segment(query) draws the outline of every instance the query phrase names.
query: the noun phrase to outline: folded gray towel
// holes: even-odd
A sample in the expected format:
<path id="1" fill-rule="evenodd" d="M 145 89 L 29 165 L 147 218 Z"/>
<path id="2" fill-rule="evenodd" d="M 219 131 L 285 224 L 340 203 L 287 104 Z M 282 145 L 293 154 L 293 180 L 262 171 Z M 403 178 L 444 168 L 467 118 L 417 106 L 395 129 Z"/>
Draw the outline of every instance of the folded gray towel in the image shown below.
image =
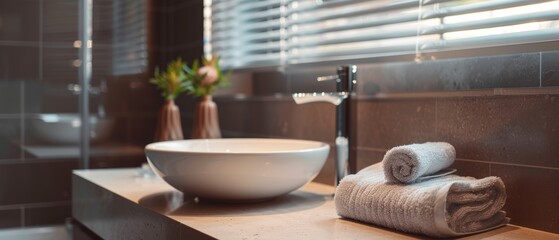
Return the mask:
<path id="1" fill-rule="evenodd" d="M 361 170 L 358 174 L 345 176 L 336 189 L 335 198 L 336 210 L 340 216 L 374 224 L 406 232 L 426 235 L 432 237 L 454 237 L 488 230 L 505 224 L 509 221 L 505 216 L 505 212 L 501 211 L 506 199 L 505 186 L 499 177 L 488 177 L 480 179 L 450 175 L 432 179 L 409 185 L 385 183 L 381 162 Z"/>
<path id="2" fill-rule="evenodd" d="M 454 148 L 451 144 L 444 142 L 428 142 L 421 144 L 413 144 L 394 147 L 386 153 L 383 160 L 384 168 L 384 174 L 388 182 L 399 183 L 412 183 L 416 181 L 421 177 L 435 173 L 452 165 L 455 159 L 456 153 Z"/>

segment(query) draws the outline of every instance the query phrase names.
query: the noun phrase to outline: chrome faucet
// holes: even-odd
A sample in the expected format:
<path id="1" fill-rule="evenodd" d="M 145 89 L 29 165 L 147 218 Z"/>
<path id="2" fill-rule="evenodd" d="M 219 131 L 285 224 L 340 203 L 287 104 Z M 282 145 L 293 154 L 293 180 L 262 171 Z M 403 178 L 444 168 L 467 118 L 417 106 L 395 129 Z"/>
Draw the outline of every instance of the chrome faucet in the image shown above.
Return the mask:
<path id="1" fill-rule="evenodd" d="M 297 104 L 301 104 L 313 102 L 327 102 L 336 105 L 336 140 L 335 138 L 336 150 L 335 164 L 336 170 L 336 186 L 339 184 L 340 180 L 348 174 L 349 170 L 353 171 L 354 166 L 349 166 L 349 135 L 350 131 L 349 127 L 350 119 L 350 101 L 353 88 L 356 83 L 357 71 L 357 67 L 354 65 L 348 65 L 346 66 L 339 66 L 337 69 L 337 75 L 317 77 L 317 81 L 322 81 L 335 80 L 337 83 L 336 92 L 306 93 L 293 93 L 293 99 Z"/>

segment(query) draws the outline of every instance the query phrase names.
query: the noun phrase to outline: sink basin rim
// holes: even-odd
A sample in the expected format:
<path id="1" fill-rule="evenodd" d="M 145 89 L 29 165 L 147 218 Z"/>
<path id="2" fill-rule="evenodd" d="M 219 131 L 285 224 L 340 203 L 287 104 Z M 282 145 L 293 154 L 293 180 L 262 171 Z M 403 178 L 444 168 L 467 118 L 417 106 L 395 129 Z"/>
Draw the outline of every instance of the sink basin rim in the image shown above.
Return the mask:
<path id="1" fill-rule="evenodd" d="M 260 138 L 259 138 L 224 138 L 220 139 L 194 139 L 178 140 L 157 142 L 146 145 L 145 151 L 152 151 L 172 153 L 205 154 L 227 154 L 236 155 L 240 154 L 245 155 L 254 155 L 288 153 L 299 153 L 316 151 L 320 149 L 329 148 L 328 144 L 322 142 L 309 140 L 291 139 Z M 178 146 L 182 143 L 190 143 L 194 142 L 212 144 L 224 143 L 241 144 L 238 142 L 279 142 L 295 144 L 299 144 L 303 143 L 309 147 L 302 148 L 279 150 L 257 151 L 212 151 L 208 150 L 204 151 L 200 150 L 192 150 L 185 147 L 182 149 L 161 148 L 161 146 L 176 143 Z"/>

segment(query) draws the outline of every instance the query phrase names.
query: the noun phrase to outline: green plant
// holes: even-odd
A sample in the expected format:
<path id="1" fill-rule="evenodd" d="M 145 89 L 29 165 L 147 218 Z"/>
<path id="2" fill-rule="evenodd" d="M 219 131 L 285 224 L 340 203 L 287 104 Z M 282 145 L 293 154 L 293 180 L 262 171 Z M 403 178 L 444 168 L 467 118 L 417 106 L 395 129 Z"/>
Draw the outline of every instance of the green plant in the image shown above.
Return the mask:
<path id="1" fill-rule="evenodd" d="M 177 58 L 169 63 L 165 72 L 160 72 L 159 68 L 155 69 L 154 77 L 149 80 L 149 82 L 157 86 L 162 92 L 162 96 L 167 100 L 173 100 L 177 98 L 181 93 L 187 91 L 189 83 L 187 80 L 187 75 L 184 70 L 187 66 L 185 62 L 183 62 L 181 58 Z"/>
<path id="2" fill-rule="evenodd" d="M 186 67 L 184 68 L 188 84 L 185 85 L 188 93 L 195 96 L 203 96 L 212 94 L 216 87 L 221 87 L 221 88 L 230 86 L 228 78 L 232 72 L 225 73 L 224 75 L 219 65 L 219 57 L 215 55 L 210 59 L 203 57 L 202 60 L 203 65 L 201 67 L 198 60 L 194 61 L 191 67 Z"/>

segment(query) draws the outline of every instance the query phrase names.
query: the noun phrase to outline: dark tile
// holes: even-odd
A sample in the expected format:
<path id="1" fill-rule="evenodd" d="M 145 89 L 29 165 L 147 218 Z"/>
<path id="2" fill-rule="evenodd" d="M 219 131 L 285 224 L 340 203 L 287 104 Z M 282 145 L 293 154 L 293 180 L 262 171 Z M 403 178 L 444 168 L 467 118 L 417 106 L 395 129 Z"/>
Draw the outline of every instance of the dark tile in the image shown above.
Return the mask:
<path id="1" fill-rule="evenodd" d="M 25 218 L 24 226 L 26 227 L 30 226 L 47 225 L 59 225 L 64 224 L 66 219 L 71 217 L 71 205 L 68 201 L 68 204 L 56 206 L 46 207 L 39 207 L 25 208 L 25 215 L 24 220 Z"/>
<path id="2" fill-rule="evenodd" d="M 244 132 L 248 134 L 275 137 L 305 139 L 329 142 L 333 142 L 335 138 L 335 106 L 325 103 L 315 103 L 298 105 L 290 100 L 281 99 L 245 100 L 218 101 L 218 107 L 220 109 L 220 120 L 224 129 L 229 131 Z"/>
<path id="3" fill-rule="evenodd" d="M 71 170 L 77 168 L 78 164 L 78 160 L 60 161 L 47 161 L 43 162 L 6 164 L 0 164 L 0 188 L 4 194 L 0 194 L 0 204 L 6 205 L 42 202 L 62 201 L 70 199 Z"/>
<path id="4" fill-rule="evenodd" d="M 272 96 L 276 94 L 284 94 L 284 95 L 289 93 L 289 86 L 287 76 L 283 73 L 276 71 L 270 71 L 268 72 L 257 72 L 252 75 L 253 80 L 252 85 L 253 83 L 253 94 L 256 96 Z"/>
<path id="5" fill-rule="evenodd" d="M 92 146 L 104 146 L 108 145 L 110 146 L 115 143 L 129 143 L 128 140 L 129 127 L 131 127 L 131 124 L 134 124 L 134 120 L 130 120 L 128 116 L 121 116 L 115 115 L 113 116 L 108 116 L 104 117 L 110 122 L 109 130 L 105 130 L 105 137 L 94 142 Z M 148 129 L 143 129 L 144 132 Z M 140 131 L 138 128 L 136 131 Z"/>
<path id="6" fill-rule="evenodd" d="M 40 2 L 32 0 L 23 0 L 18 2 L 8 1 L 0 1 L 0 19 L 2 20 L 0 30 L 0 40 L 5 41 L 39 41 L 40 12 Z"/>
<path id="7" fill-rule="evenodd" d="M 555 167 L 559 166 L 557 159 L 559 155 L 559 149 L 555 147 L 559 142 L 559 135 L 557 131 L 559 127 L 559 95 L 539 95 L 533 96 L 484 97 L 480 98 L 450 98 L 437 100 L 437 139 L 447 141 L 455 146 L 458 158 L 497 162 L 511 163 Z"/>
<path id="8" fill-rule="evenodd" d="M 282 136 L 328 142 L 334 142 L 336 135 L 336 124 L 335 120 L 336 108 L 334 105 L 327 103 L 311 103 L 298 105 L 290 100 L 286 102 L 279 102 L 277 109 L 271 108 L 266 109 L 268 119 L 274 118 L 278 119 L 282 119 L 281 122 L 276 122 L 277 125 L 268 127 L 277 131 L 281 128 Z M 277 115 L 276 110 L 282 113 Z"/>
<path id="9" fill-rule="evenodd" d="M 379 151 L 367 149 L 358 149 L 357 154 L 357 169 L 358 171 L 371 165 L 382 161 L 385 154 L 385 151 Z"/>
<path id="10" fill-rule="evenodd" d="M 0 210 L 0 229 L 2 228 L 6 228 L 21 227 L 21 211 L 18 207 L 18 209 Z"/>
<path id="11" fill-rule="evenodd" d="M 312 181 L 329 185 L 334 185 L 336 180 L 335 165 L 335 146 L 331 145 L 330 147 L 330 151 L 328 157 L 328 158 L 323 167 L 319 173 Z"/>
<path id="12" fill-rule="evenodd" d="M 135 146 L 144 146 L 154 141 L 155 133 L 158 121 L 156 116 L 152 117 L 132 117 L 126 119 L 126 142 Z M 185 128 L 191 127 L 182 125 L 183 131 L 185 134 Z M 117 128 L 116 130 L 120 134 L 121 131 Z M 188 139 L 189 134 L 184 136 Z"/>
<path id="13" fill-rule="evenodd" d="M 0 80 L 39 80 L 39 47 L 10 46 L 4 46 L 0 45 Z"/>
<path id="14" fill-rule="evenodd" d="M 483 178 L 491 175 L 490 170 L 491 168 L 489 163 L 478 162 L 464 161 L 460 160 L 456 160 L 451 167 L 457 169 L 457 170 L 456 174 L 462 176 L 468 176 L 476 178 Z"/>
<path id="15" fill-rule="evenodd" d="M 42 109 L 43 101 L 43 86 L 44 86 L 42 81 L 23 81 L 24 100 L 23 112 L 24 114 L 33 113 L 40 113 Z"/>
<path id="16" fill-rule="evenodd" d="M 47 86 L 61 86 L 57 90 L 61 92 L 65 91 L 69 92 L 67 85 L 72 84 L 78 84 L 79 70 L 79 49 L 72 47 L 72 43 L 69 43 L 67 47 L 62 48 L 58 47 L 47 47 L 43 48 L 43 81 L 47 83 L 45 87 L 45 91 L 51 90 Z"/>
<path id="17" fill-rule="evenodd" d="M 105 108 L 108 113 L 117 113 L 154 114 L 158 114 L 165 100 L 161 97 L 161 92 L 156 89 L 155 85 L 150 84 L 146 76 L 131 76 L 129 77 L 123 77 L 107 78 L 106 82 L 108 85 L 106 93 L 102 96 L 96 96 L 98 97 L 102 97 Z M 177 99 L 177 104 L 182 110 L 182 105 L 179 104 Z"/>
<path id="18" fill-rule="evenodd" d="M 17 114 L 21 113 L 21 85 L 22 85 L 21 81 L 0 81 L 0 114 Z"/>
<path id="19" fill-rule="evenodd" d="M 79 25 L 79 10 L 78 8 L 79 2 L 75 1 L 57 0 L 49 0 L 47 1 L 43 1 L 43 18 L 42 25 L 43 41 L 46 43 L 56 43 L 67 44 L 70 48 L 74 41 L 78 39 Z"/>
<path id="20" fill-rule="evenodd" d="M 35 106 L 34 109 L 38 108 L 41 113 L 79 113 L 79 96 L 68 92 L 63 88 L 66 86 L 47 86 L 51 89 L 43 92 L 39 106 Z"/>
<path id="21" fill-rule="evenodd" d="M 381 64 L 364 64 L 358 66 L 358 83 L 357 88 L 359 93 L 365 95 L 373 95 L 379 92 L 404 92 L 481 89 L 515 87 L 539 87 L 539 53 L 502 56 L 467 58 L 432 61 L 425 61 L 419 64 L 412 61 L 408 62 L 387 63 Z"/>
<path id="22" fill-rule="evenodd" d="M 554 52 L 543 52 L 541 56 L 541 80 L 542 86 L 559 86 L 559 50 Z"/>
<path id="23" fill-rule="evenodd" d="M 107 168 L 134 168 L 139 167 L 147 161 L 143 152 L 143 146 L 138 146 L 136 150 L 132 151 L 128 150 L 130 153 L 121 153 L 117 156 L 105 155 L 106 156 L 92 157 L 90 160 L 90 168 L 94 169 Z"/>
<path id="24" fill-rule="evenodd" d="M 337 74 L 337 65 L 324 65 L 326 66 L 314 67 L 289 67 L 285 70 L 290 86 L 289 93 L 322 92 L 336 92 L 336 81 L 317 81 L 317 78 L 321 76 L 328 76 Z"/>
<path id="25" fill-rule="evenodd" d="M 356 85 L 358 92 L 362 94 L 371 95 L 377 92 L 402 92 L 429 91 L 442 89 L 439 78 L 439 73 L 442 62 L 433 62 L 427 61 L 420 64 L 419 65 L 412 61 L 408 62 L 403 62 L 369 65 L 358 65 L 358 84 Z"/>
<path id="26" fill-rule="evenodd" d="M 443 85 L 443 89 L 448 90 L 478 89 L 489 88 L 526 87 L 535 87 L 539 86 L 539 53 L 527 53 L 514 55 L 461 59 L 445 61 L 440 67 L 439 78 Z"/>
<path id="27" fill-rule="evenodd" d="M 382 71 L 383 65 L 379 64 L 361 64 L 357 66 L 358 70 L 357 79 L 357 83 L 355 86 L 355 90 L 359 96 L 373 96 L 381 92 L 381 88 L 382 86 L 382 91 L 386 91 L 386 84 L 390 84 L 390 82 L 385 80 L 382 78 L 378 77 L 378 72 Z M 393 81 L 398 81 L 398 79 L 394 79 Z"/>
<path id="28" fill-rule="evenodd" d="M 12 119 L 0 118 L 0 159 L 17 159 L 21 158 L 21 128 L 20 119 L 10 118 Z"/>
<path id="29" fill-rule="evenodd" d="M 182 1 L 178 4 L 162 2 L 160 1 L 155 4 L 154 19 L 155 25 L 160 27 L 155 29 L 155 41 L 158 46 L 175 46 L 195 43 L 199 45 L 199 49 L 200 53 L 196 57 L 201 57 L 203 53 L 202 41 L 203 37 L 203 2 L 199 1 Z M 175 31 L 174 29 L 179 28 L 184 24 L 182 23 L 188 23 L 189 31 Z"/>
<path id="30" fill-rule="evenodd" d="M 116 10 L 113 5 L 112 1 L 93 1 L 92 4 L 92 29 L 91 27 L 92 35 L 92 39 L 97 47 L 104 46 L 112 44 L 113 32 L 119 31 L 116 29 L 114 29 L 116 21 L 114 17 L 111 13 Z M 134 14 L 133 12 L 129 14 Z"/>
<path id="31" fill-rule="evenodd" d="M 251 108 L 251 103 L 248 101 L 229 99 L 222 99 L 216 98 L 215 101 L 218 106 L 219 118 L 220 126 L 222 131 L 242 132 L 246 132 L 248 127 L 247 123 L 252 119 L 250 113 L 254 111 Z"/>
<path id="32" fill-rule="evenodd" d="M 559 207 L 556 200 L 559 199 L 559 188 L 556 186 L 559 181 L 559 170 L 546 169 L 492 164 L 491 169 L 491 174 L 502 178 L 507 190 L 507 201 L 504 209 L 511 219 L 511 223 L 518 225 L 555 233 L 559 233 L 559 220 L 555 217 L 559 215 Z"/>
<path id="33" fill-rule="evenodd" d="M 360 100 L 357 104 L 358 113 L 357 138 L 357 146 L 381 149 L 389 149 L 393 147 L 406 144 L 427 142 L 428 141 L 440 141 L 445 140 L 437 137 L 435 123 L 435 100 L 409 99 L 407 100 Z"/>

